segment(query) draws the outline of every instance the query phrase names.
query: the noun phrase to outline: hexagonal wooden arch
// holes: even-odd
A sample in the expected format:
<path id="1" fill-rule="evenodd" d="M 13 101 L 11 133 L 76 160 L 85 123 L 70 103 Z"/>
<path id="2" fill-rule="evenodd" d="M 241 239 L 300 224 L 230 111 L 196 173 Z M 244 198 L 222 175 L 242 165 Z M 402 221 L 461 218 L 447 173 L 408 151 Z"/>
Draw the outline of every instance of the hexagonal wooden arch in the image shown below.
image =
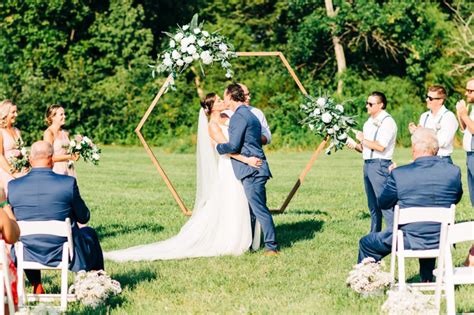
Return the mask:
<path id="1" fill-rule="evenodd" d="M 171 76 L 169 76 L 164 83 L 157 94 L 136 128 L 135 131 L 157 170 L 183 213 L 188 216 L 193 213 L 187 208 L 176 190 L 153 152 L 141 133 L 142 128 L 152 111 L 161 97 L 166 92 L 166 87 L 171 80 Z M 319 145 L 300 174 L 295 184 L 280 208 L 275 210 L 270 210 L 274 213 L 283 213 L 297 191 L 304 181 L 304 179 L 319 155 L 326 145 L 328 140 L 327 136 Z M 286 68 L 294 80 L 300 90 L 304 95 L 308 95 L 308 94 L 285 57 L 282 52 L 237 52 L 237 57 L 269 57 L 267 56 L 279 57 Z"/>

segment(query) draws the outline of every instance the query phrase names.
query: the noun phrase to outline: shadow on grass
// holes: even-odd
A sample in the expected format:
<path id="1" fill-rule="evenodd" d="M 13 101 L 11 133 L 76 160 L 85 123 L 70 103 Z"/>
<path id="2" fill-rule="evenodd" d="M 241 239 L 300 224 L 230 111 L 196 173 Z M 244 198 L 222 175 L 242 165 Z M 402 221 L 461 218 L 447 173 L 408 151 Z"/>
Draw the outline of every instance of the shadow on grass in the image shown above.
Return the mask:
<path id="1" fill-rule="evenodd" d="M 320 231 L 324 225 L 324 221 L 316 220 L 306 220 L 301 222 L 289 223 L 281 224 L 276 227 L 277 238 L 280 246 L 280 248 L 291 247 L 293 246 L 293 244 L 299 241 L 313 239 L 316 232 Z"/>
<path id="2" fill-rule="evenodd" d="M 282 214 L 289 214 L 308 215 L 322 215 L 326 216 L 329 215 L 328 212 L 320 210 L 300 210 L 294 209 L 296 210 L 287 210 Z"/>
<path id="3" fill-rule="evenodd" d="M 99 237 L 99 239 L 111 237 L 115 237 L 120 235 L 135 232 L 138 230 L 145 230 L 153 233 L 157 233 L 163 230 L 163 228 L 161 225 L 149 223 L 145 224 L 134 225 L 133 223 L 128 224 L 128 222 L 123 224 L 115 224 L 99 225 L 94 227 Z"/>

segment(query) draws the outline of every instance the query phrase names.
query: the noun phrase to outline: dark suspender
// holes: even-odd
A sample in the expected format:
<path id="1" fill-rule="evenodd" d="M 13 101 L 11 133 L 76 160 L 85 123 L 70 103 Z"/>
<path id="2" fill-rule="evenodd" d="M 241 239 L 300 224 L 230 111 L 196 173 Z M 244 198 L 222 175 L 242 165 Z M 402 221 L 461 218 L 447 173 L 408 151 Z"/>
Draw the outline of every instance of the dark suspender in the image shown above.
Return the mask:
<path id="1" fill-rule="evenodd" d="M 439 124 L 440 124 L 444 116 L 448 111 L 449 113 L 449 110 L 446 110 L 441 116 L 438 122 L 436 123 Z M 426 123 L 428 118 L 430 114 L 431 113 L 428 113 L 425 118 L 423 125 L 423 127 L 426 127 Z M 436 131 L 437 133 L 437 130 Z"/>

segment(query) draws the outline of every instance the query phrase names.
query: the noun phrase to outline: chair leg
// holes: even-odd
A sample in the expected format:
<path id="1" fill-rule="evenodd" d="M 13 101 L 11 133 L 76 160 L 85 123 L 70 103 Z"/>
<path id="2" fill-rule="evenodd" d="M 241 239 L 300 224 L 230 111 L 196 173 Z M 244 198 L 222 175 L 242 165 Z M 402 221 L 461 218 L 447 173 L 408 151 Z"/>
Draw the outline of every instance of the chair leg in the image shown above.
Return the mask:
<path id="1" fill-rule="evenodd" d="M 60 309 L 65 312 L 67 308 L 67 304 L 68 284 L 68 267 L 66 263 L 62 268 L 61 273 L 61 304 Z"/>
<path id="2" fill-rule="evenodd" d="M 447 313 L 448 315 L 452 315 L 456 314 L 455 307 L 455 298 L 454 285 L 452 282 L 448 282 L 445 286 L 446 301 Z"/>

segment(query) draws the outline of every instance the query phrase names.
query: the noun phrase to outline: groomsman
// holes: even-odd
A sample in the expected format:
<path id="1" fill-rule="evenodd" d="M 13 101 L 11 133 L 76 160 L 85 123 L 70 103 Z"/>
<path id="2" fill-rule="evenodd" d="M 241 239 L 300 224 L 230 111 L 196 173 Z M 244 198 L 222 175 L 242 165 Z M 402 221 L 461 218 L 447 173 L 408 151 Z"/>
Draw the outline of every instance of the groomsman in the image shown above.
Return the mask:
<path id="1" fill-rule="evenodd" d="M 458 101 L 456 105 L 457 113 L 461 128 L 464 132 L 463 141 L 463 147 L 467 154 L 467 179 L 471 203 L 474 207 L 474 139 L 473 135 L 474 131 L 474 109 L 471 108 L 470 116 L 468 112 L 468 106 L 474 104 L 474 77 L 469 79 L 466 85 L 466 93 L 465 91 L 466 101 L 462 100 Z M 465 263 L 466 266 L 474 267 L 474 245 L 472 245 Z"/>
<path id="2" fill-rule="evenodd" d="M 426 97 L 426 103 L 429 110 L 421 115 L 420 118 L 418 127 L 414 123 L 410 123 L 409 126 L 410 133 L 413 133 L 416 128 L 421 127 L 432 129 L 436 132 L 439 143 L 439 147 L 438 156 L 444 159 L 448 162 L 452 164 L 451 155 L 453 151 L 453 147 L 454 137 L 459 125 L 454 113 L 448 110 L 444 105 L 447 96 L 446 91 L 442 86 L 435 85 L 429 87 Z"/>
<path id="3" fill-rule="evenodd" d="M 347 142 L 348 146 L 362 153 L 364 161 L 364 181 L 365 187 L 371 219 L 371 225 L 370 232 L 372 233 L 381 231 L 382 225 L 382 218 L 384 216 L 387 226 L 391 226 L 393 215 L 393 209 L 381 209 L 377 201 L 384 187 L 392 167 L 392 158 L 396 141 L 397 126 L 394 120 L 385 110 L 387 105 L 387 101 L 386 97 L 383 93 L 375 91 L 370 94 L 367 100 L 366 105 L 367 112 L 370 116 L 363 126 L 363 132 L 357 132 L 356 137 L 359 141 L 358 145 L 354 140 L 349 138 Z"/>

